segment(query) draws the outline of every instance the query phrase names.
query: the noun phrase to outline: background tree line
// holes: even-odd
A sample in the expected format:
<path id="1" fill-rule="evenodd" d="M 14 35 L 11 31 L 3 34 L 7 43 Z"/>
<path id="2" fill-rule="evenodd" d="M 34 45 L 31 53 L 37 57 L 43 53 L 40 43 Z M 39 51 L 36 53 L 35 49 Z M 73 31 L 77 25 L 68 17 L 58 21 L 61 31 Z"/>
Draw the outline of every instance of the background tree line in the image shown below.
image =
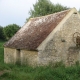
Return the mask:
<path id="1" fill-rule="evenodd" d="M 31 18 L 43 16 L 57 12 L 58 12 L 69 9 L 69 7 L 65 6 L 62 5 L 58 3 L 56 4 L 53 3 L 49 0 L 37 0 L 35 4 L 33 4 L 33 8 L 31 10 L 30 8 L 29 15 L 30 15 L 29 18 L 26 19 L 27 22 L 30 18 Z"/>
<path id="2" fill-rule="evenodd" d="M 0 26 L 0 40 L 7 40 L 11 38 L 20 28 L 20 26 L 16 24 L 12 24 L 8 25 L 4 27 Z"/>
<path id="3" fill-rule="evenodd" d="M 60 4 L 54 4 L 49 0 L 37 0 L 35 4 L 33 4 L 33 8 L 31 10 L 30 8 L 29 15 L 30 15 L 29 18 L 26 19 L 26 23 L 30 18 L 38 17 L 50 14 L 57 12 L 58 12 L 69 9 L 68 7 L 64 6 L 63 6 Z M 11 38 L 20 28 L 21 27 L 16 24 L 11 24 L 9 25 L 8 25 L 5 27 L 0 26 L 0 39 L 6 40 L 5 39 L 7 40 Z"/>

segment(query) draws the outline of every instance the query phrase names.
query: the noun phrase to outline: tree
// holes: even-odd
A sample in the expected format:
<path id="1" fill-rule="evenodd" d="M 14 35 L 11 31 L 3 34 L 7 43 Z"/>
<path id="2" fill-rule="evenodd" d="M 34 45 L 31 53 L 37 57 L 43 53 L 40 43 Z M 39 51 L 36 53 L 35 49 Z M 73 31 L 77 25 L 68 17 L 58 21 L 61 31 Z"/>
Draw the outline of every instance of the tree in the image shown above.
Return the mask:
<path id="1" fill-rule="evenodd" d="M 20 28 L 21 27 L 15 24 L 9 24 L 11 25 L 7 25 L 6 28 L 5 26 L 3 30 L 6 37 L 6 39 L 10 39 Z"/>
<path id="2" fill-rule="evenodd" d="M 0 40 L 4 40 L 5 38 L 3 30 L 3 28 L 4 27 L 0 26 Z"/>
<path id="3" fill-rule="evenodd" d="M 26 18 L 27 22 L 30 18 L 42 16 L 50 14 L 64 10 L 69 9 L 69 7 L 68 9 L 65 5 L 65 7 L 59 4 L 54 4 L 50 2 L 52 1 L 48 0 L 38 0 L 34 5 L 33 3 L 33 8 L 32 10 L 31 8 L 29 12 L 30 16 L 27 20 Z"/>

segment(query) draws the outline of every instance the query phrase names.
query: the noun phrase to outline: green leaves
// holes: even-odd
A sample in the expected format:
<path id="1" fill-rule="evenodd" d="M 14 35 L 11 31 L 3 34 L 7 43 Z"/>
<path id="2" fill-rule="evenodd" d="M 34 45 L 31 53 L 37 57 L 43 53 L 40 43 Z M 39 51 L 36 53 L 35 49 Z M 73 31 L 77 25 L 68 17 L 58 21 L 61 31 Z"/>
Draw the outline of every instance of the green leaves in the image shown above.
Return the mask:
<path id="1" fill-rule="evenodd" d="M 1 41 L 3 39 L 5 39 L 4 32 L 3 33 L 3 28 L 4 27 L 0 26 L 0 37 Z"/>
<path id="2" fill-rule="evenodd" d="M 5 26 L 3 30 L 6 37 L 6 39 L 10 39 L 20 28 L 18 25 L 14 24 L 9 24 L 11 25 L 7 25 L 6 28 Z"/>
<path id="3" fill-rule="evenodd" d="M 54 4 L 50 2 L 52 1 L 48 0 L 39 0 L 34 4 L 33 5 L 33 10 L 32 8 L 29 12 L 30 16 L 27 20 L 26 18 L 27 22 L 30 18 L 42 16 L 50 14 L 64 10 L 69 9 L 69 7 L 68 9 L 65 5 L 65 7 L 59 4 Z"/>

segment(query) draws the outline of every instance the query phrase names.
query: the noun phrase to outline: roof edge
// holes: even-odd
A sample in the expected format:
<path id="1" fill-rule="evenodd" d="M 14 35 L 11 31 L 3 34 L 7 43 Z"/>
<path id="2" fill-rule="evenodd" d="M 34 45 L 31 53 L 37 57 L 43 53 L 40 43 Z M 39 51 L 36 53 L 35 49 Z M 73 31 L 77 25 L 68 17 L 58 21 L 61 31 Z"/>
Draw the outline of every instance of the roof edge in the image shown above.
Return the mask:
<path id="1" fill-rule="evenodd" d="M 56 27 L 47 37 L 37 48 L 37 50 L 43 50 L 45 47 L 47 42 L 51 40 L 53 37 L 51 36 L 55 34 L 53 33 L 55 33 L 60 30 L 60 29 L 62 26 L 71 15 L 76 12 L 78 14 L 79 18 L 80 16 L 77 10 L 75 9 L 77 8 L 74 8 L 70 9 L 70 11 L 62 20 Z"/>
<path id="2" fill-rule="evenodd" d="M 57 12 L 50 14 L 49 14 L 42 16 L 30 18 L 29 21 L 30 21 L 37 18 L 42 18 L 46 16 L 51 16 L 49 15 L 55 14 L 66 11 L 68 10 L 64 10 L 63 11 Z M 70 8 L 72 9 L 67 9 L 69 10 L 73 9 L 77 9 L 75 8 Z"/>

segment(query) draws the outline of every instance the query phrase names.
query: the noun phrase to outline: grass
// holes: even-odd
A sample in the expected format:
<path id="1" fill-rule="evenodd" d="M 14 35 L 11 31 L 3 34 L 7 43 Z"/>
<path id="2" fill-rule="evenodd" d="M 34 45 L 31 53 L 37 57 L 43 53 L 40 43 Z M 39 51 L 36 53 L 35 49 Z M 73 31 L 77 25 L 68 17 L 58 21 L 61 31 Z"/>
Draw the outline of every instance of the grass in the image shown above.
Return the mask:
<path id="1" fill-rule="evenodd" d="M 24 65 L 20 66 L 20 65 L 6 64 L 4 62 L 4 56 L 3 58 L 4 54 L 3 55 L 4 52 L 3 47 L 4 41 L 0 41 L 0 80 L 80 80 L 80 65 L 75 65 L 70 67 L 66 67 L 62 65 L 59 64 L 61 63 L 54 65 L 56 66 L 52 66 L 52 65 L 41 67 L 43 66 L 33 68 L 33 67 L 27 65 L 27 66 Z"/>

